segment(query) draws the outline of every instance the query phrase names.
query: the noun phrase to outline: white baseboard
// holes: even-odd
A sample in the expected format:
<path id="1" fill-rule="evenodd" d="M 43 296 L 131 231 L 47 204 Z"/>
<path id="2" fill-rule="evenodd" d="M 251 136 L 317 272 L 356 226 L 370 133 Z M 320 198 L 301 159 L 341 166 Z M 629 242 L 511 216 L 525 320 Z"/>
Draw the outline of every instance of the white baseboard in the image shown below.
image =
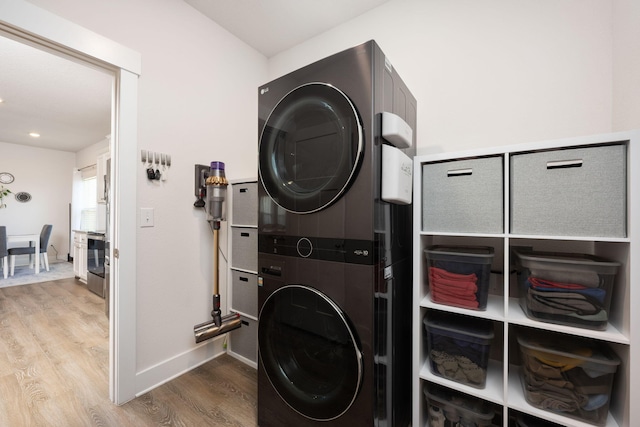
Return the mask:
<path id="1" fill-rule="evenodd" d="M 193 349 L 166 360 L 158 364 L 141 371 L 136 374 L 136 397 L 141 395 L 211 360 L 220 356 L 225 353 L 224 344 L 224 336 L 220 336 L 199 345 Z"/>
<path id="2" fill-rule="evenodd" d="M 228 349 L 227 354 L 233 357 L 251 367 L 255 369 L 257 369 L 257 362 L 254 361 L 246 357 L 232 351 L 233 350 L 229 350 Z"/>

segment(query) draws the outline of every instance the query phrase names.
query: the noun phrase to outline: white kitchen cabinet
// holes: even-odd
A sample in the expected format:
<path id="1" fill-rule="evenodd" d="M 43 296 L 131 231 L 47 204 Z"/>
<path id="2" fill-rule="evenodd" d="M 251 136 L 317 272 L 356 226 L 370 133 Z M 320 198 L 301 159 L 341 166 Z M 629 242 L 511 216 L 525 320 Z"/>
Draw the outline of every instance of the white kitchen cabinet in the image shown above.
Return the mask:
<path id="1" fill-rule="evenodd" d="M 107 173 L 107 162 L 110 158 L 110 152 L 98 155 L 96 165 L 96 191 L 97 203 L 102 204 L 107 203 L 106 196 L 106 191 L 107 185 L 106 181 Z"/>
<path id="2" fill-rule="evenodd" d="M 242 324 L 240 328 L 229 333 L 229 354 L 257 369 L 258 346 L 257 337 L 258 313 L 257 242 L 257 228 L 258 212 L 257 183 L 255 179 L 232 181 L 228 192 L 231 196 L 230 238 L 231 252 L 229 282 L 229 302 L 230 312 L 240 313 Z"/>
<path id="3" fill-rule="evenodd" d="M 84 283 L 88 282 L 87 281 L 87 233 L 83 231 L 74 231 L 73 258 L 74 276 Z"/>
<path id="4" fill-rule="evenodd" d="M 633 309 L 640 304 L 640 294 L 635 286 L 640 279 L 640 263 L 631 261 L 640 259 L 640 131 L 616 133 L 451 153 L 417 156 L 414 161 L 414 247 L 413 362 L 413 426 L 428 426 L 428 410 L 423 391 L 425 384 L 433 383 L 489 402 L 501 418 L 504 427 L 509 426 L 509 417 L 517 413 L 523 413 L 566 426 L 586 426 L 591 424 L 534 407 L 526 401 L 519 375 L 521 365 L 516 334 L 528 330 L 551 331 L 571 337 L 585 337 L 602 342 L 614 351 L 620 361 L 614 380 L 606 426 L 632 426 L 640 424 L 640 407 L 636 403 L 640 395 L 640 312 Z M 534 235 L 513 233 L 513 215 L 517 215 L 513 195 L 513 157 L 525 154 L 600 147 L 622 144 L 626 150 L 626 163 L 615 168 L 627 168 L 621 187 L 625 187 L 622 207 L 611 215 L 611 222 L 622 222 L 623 236 L 598 232 L 608 227 L 589 226 L 589 217 L 585 221 L 590 232 L 566 232 L 554 226 L 556 233 L 546 232 L 543 225 Z M 607 326 L 603 331 L 538 321 L 527 317 L 519 306 L 512 250 L 516 247 L 531 247 L 540 251 L 573 252 L 598 256 L 621 264 L 616 276 Z M 451 200 L 460 194 L 442 194 L 429 187 L 435 181 L 423 179 L 423 166 L 496 157 L 501 159 L 503 177 L 502 188 L 493 188 L 502 194 L 502 206 L 495 215 L 501 215 L 503 228 L 493 231 L 456 230 L 432 225 L 446 223 L 448 228 L 450 218 L 432 218 L 423 215 L 423 195 L 443 197 L 441 203 L 456 206 L 461 200 Z M 470 319 L 489 319 L 494 325 L 495 338 L 492 345 L 485 388 L 476 388 L 435 375 L 430 371 L 422 318 L 431 310 L 465 315 Z M 423 250 L 433 245 L 458 245 L 491 246 L 495 251 L 492 268 L 487 309 L 482 311 L 438 304 L 431 301 L 427 281 L 427 264 Z M 570 193 L 564 199 L 558 200 L 560 211 L 566 212 L 565 203 L 591 203 L 590 187 L 574 199 Z M 554 206 L 541 206 L 546 211 Z M 611 193 L 620 194 L 620 187 Z M 524 194 L 517 194 L 520 201 Z"/>

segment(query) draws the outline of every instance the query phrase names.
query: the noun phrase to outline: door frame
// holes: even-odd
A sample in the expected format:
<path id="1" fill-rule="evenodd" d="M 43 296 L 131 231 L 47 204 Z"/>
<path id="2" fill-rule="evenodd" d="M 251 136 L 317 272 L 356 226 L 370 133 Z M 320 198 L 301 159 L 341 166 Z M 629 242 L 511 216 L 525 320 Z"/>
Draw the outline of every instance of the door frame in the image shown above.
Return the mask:
<path id="1" fill-rule="evenodd" d="M 110 231 L 111 249 L 111 303 L 109 327 L 109 399 L 119 405 L 136 397 L 136 194 L 136 186 L 129 183 L 136 183 L 138 86 L 141 67 L 141 58 L 139 53 L 29 3 L 23 0 L 3 0 L 0 4 L 0 33 L 21 42 L 57 53 L 66 58 L 106 69 L 113 73 L 115 79 L 112 102 L 112 127 L 110 147 L 112 155 L 111 194 L 112 206 L 110 217 L 112 226 Z"/>

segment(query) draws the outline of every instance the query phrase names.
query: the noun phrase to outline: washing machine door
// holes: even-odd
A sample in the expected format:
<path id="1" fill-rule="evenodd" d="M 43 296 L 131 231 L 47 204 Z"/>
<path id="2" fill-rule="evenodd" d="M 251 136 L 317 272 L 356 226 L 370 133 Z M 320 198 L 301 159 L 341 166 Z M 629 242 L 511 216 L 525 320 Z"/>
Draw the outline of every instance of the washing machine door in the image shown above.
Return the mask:
<path id="1" fill-rule="evenodd" d="M 363 128 L 355 106 L 345 94 L 334 86 L 323 83 L 309 83 L 296 88 L 280 100 L 267 118 L 260 137 L 259 158 L 259 172 L 264 188 L 273 201 L 284 209 L 296 213 L 312 213 L 327 207 L 339 198 L 347 189 L 357 170 L 363 150 Z"/>
<path id="2" fill-rule="evenodd" d="M 325 295 L 312 288 L 299 285 L 291 285 L 280 288 L 268 297 L 261 310 L 258 331 L 260 361 L 273 387 L 284 401 L 297 412 L 313 420 L 325 421 L 337 418 L 349 409 L 356 397 L 362 381 L 363 369 L 362 353 L 349 321 L 339 307 Z"/>

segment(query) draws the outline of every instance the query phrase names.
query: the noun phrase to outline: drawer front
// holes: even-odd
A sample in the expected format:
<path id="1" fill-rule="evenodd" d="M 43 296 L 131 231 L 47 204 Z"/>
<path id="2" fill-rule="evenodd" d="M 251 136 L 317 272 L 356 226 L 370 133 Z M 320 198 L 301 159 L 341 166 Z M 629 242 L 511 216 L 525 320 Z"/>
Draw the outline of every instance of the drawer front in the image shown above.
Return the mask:
<path id="1" fill-rule="evenodd" d="M 249 183 L 232 184 L 232 206 L 232 223 L 235 225 L 257 225 L 258 221 L 258 207 L 257 184 L 258 183 L 253 182 Z"/>
<path id="2" fill-rule="evenodd" d="M 232 280 L 231 311 L 239 312 L 257 318 L 258 316 L 258 288 L 257 275 L 255 274 L 242 272 L 235 270 L 231 270 Z"/>
<path id="3" fill-rule="evenodd" d="M 258 353 L 258 343 L 257 332 L 258 326 L 257 321 L 241 316 L 241 321 L 242 323 L 240 328 L 230 332 L 229 349 L 232 352 L 244 357 L 253 362 L 257 363 Z"/>
<path id="4" fill-rule="evenodd" d="M 231 227 L 232 249 L 231 267 L 234 268 L 245 270 L 257 273 L 257 229 L 253 228 L 235 227 Z"/>
<path id="5" fill-rule="evenodd" d="M 504 196 L 503 189 L 503 160 L 502 156 L 426 164 L 422 167 L 422 231 L 474 233 L 502 233 L 504 228 L 503 205 Z"/>
<path id="6" fill-rule="evenodd" d="M 518 234 L 609 237 L 626 237 L 626 145 L 613 145 L 559 150 L 511 155 L 511 233 Z"/>

